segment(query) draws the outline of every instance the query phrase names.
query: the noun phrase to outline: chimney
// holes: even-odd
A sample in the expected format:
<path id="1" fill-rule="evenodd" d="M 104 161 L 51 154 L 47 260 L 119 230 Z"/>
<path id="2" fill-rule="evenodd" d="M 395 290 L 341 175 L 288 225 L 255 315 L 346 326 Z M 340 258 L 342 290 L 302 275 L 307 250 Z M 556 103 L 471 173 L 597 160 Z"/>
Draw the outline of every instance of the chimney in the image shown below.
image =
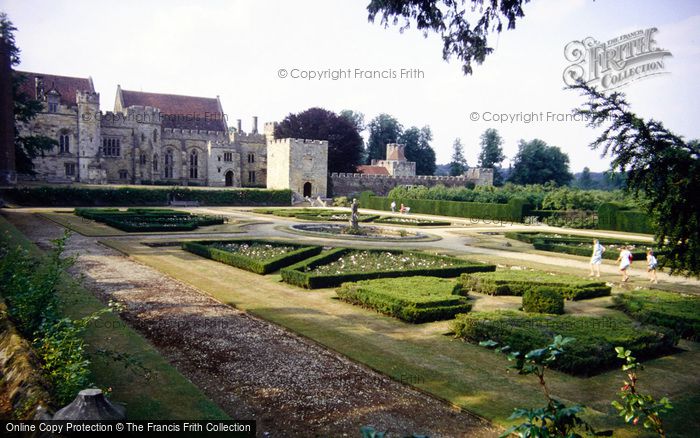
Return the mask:
<path id="1" fill-rule="evenodd" d="M 257 126 L 258 122 L 258 118 L 257 116 L 253 116 L 253 124 L 251 133 L 253 134 L 257 134 L 258 132 Z"/>
<path id="2" fill-rule="evenodd" d="M 241 119 L 237 119 L 237 131 L 238 133 L 242 133 L 242 123 Z"/>
<path id="3" fill-rule="evenodd" d="M 36 95 L 35 98 L 39 100 L 43 99 L 44 95 L 44 90 L 43 77 L 39 76 L 35 76 L 35 91 Z"/>

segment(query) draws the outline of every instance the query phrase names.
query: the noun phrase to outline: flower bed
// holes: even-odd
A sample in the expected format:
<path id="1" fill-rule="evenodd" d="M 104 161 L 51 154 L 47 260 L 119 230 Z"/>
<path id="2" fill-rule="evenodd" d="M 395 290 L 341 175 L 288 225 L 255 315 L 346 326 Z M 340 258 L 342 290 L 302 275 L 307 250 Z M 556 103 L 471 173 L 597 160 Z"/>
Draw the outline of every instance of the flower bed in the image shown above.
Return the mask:
<path id="1" fill-rule="evenodd" d="M 229 240 L 227 241 L 208 241 L 182 242 L 182 248 L 192 253 L 262 275 L 270 273 L 320 253 L 323 248 L 316 246 L 305 246 L 296 244 L 262 240 Z"/>
<path id="2" fill-rule="evenodd" d="M 288 283 L 311 289 L 337 286 L 344 282 L 381 278 L 417 276 L 456 277 L 463 273 L 490 271 L 495 270 L 495 266 L 449 257 L 426 254 L 417 252 L 390 250 L 356 250 L 348 248 L 336 248 L 282 270 L 282 278 Z"/>
<path id="3" fill-rule="evenodd" d="M 669 353 L 678 342 L 678 337 L 672 330 L 651 326 L 642 326 L 624 316 L 593 317 L 589 316 L 528 314 L 510 311 L 497 311 L 495 312 L 475 312 L 458 315 L 451 326 L 456 336 L 470 342 L 476 343 L 492 339 L 502 345 L 508 345 L 515 351 L 525 352 L 542 346 L 550 342 L 553 334 L 576 338 L 576 342 L 569 345 L 561 356 L 551 366 L 557 369 L 576 375 L 591 375 L 620 365 L 614 347 L 621 346 L 635 352 L 635 356 L 645 359 Z"/>
<path id="4" fill-rule="evenodd" d="M 683 338 L 695 341 L 700 340 L 700 297 L 696 296 L 655 290 L 641 290 L 617 295 L 613 299 L 618 307 L 633 318 L 643 323 L 656 325 L 670 328 Z"/>
<path id="5" fill-rule="evenodd" d="M 440 221 L 416 218 L 414 217 L 403 217 L 389 216 L 385 216 L 374 220 L 375 223 L 392 224 L 410 226 L 447 226 L 451 225 L 451 222 L 445 221 Z"/>
<path id="6" fill-rule="evenodd" d="M 593 237 L 585 237 L 566 234 L 531 232 L 506 232 L 504 237 L 533 244 L 534 248 L 539 250 L 564 253 L 583 256 L 590 257 L 592 253 L 592 245 Z M 632 248 L 631 250 L 634 260 L 646 260 L 646 249 L 654 244 L 650 242 L 603 238 L 599 238 L 600 243 L 605 246 L 606 250 L 603 254 L 603 258 L 614 260 L 618 258 L 621 246 L 628 246 Z"/>
<path id="7" fill-rule="evenodd" d="M 603 282 L 582 279 L 576 276 L 559 274 L 554 275 L 539 271 L 530 271 L 500 270 L 496 272 L 467 274 L 461 275 L 460 282 L 464 291 L 472 291 L 492 295 L 510 295 L 521 296 L 526 292 L 544 286 L 554 288 L 566 299 L 578 300 L 610 295 L 612 289 Z"/>
<path id="8" fill-rule="evenodd" d="M 384 314 L 412 323 L 419 323 L 453 318 L 456 314 L 471 311 L 471 305 L 465 296 L 461 296 L 456 294 L 460 289 L 454 280 L 432 277 L 417 276 L 415 277 L 378 279 L 347 283 L 343 283 L 336 293 L 344 301 L 372 309 Z"/>
<path id="9" fill-rule="evenodd" d="M 186 212 L 168 209 L 157 209 L 137 208 L 124 210 L 114 209 L 93 209 L 79 208 L 74 211 L 78 216 L 97 221 L 127 232 L 157 232 L 180 231 L 190 231 L 202 226 L 220 224 L 224 222 L 224 217 L 196 215 Z"/>
<path id="10" fill-rule="evenodd" d="M 269 214 L 281 217 L 295 218 L 303 220 L 320 221 L 331 221 L 350 222 L 351 212 L 331 209 L 309 208 L 298 208 L 276 209 L 268 209 L 258 209 L 252 210 L 256 213 L 263 214 Z M 370 222 L 380 217 L 377 215 L 358 214 L 358 222 Z"/>

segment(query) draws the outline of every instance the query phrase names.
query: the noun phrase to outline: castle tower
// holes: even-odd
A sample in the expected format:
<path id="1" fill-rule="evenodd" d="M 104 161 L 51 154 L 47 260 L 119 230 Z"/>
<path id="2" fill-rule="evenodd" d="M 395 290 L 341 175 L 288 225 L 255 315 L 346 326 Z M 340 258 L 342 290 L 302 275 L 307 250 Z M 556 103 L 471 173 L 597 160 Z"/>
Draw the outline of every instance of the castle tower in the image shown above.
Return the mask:
<path id="1" fill-rule="evenodd" d="M 77 153 L 76 180 L 89 183 L 103 183 L 105 178 L 104 171 L 100 168 L 99 157 L 99 153 L 101 141 L 101 114 L 99 108 L 100 97 L 98 93 L 90 91 L 81 91 L 79 89 L 76 93 L 76 99 L 78 114 L 77 118 L 78 124 L 77 140 L 78 144 Z"/>
<path id="2" fill-rule="evenodd" d="M 393 161 L 406 161 L 405 153 L 405 144 L 391 143 L 386 145 L 386 160 L 388 161 L 392 160 Z"/>
<path id="3" fill-rule="evenodd" d="M 328 141 L 285 138 L 274 140 L 268 143 L 267 150 L 267 189 L 290 189 L 298 197 L 327 197 L 328 161 Z"/>

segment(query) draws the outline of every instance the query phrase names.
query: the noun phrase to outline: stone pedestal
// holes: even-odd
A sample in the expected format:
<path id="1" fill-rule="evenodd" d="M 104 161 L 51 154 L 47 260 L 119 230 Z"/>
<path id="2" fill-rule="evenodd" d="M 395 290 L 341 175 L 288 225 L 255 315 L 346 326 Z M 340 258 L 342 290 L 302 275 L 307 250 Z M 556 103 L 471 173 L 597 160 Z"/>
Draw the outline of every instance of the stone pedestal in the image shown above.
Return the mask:
<path id="1" fill-rule="evenodd" d="M 120 421 L 126 419 L 126 409 L 122 406 L 114 404 L 107 400 L 100 389 L 86 389 L 81 391 L 75 399 L 69 404 L 55 413 L 53 420 L 115 420 Z"/>

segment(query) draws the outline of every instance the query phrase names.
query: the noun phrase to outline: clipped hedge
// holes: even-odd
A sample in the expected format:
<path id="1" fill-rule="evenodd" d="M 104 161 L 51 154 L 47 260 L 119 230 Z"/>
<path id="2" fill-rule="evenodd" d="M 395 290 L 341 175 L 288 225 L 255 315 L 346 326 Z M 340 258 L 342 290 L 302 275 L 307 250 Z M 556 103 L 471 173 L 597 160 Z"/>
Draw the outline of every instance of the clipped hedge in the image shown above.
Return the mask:
<path id="1" fill-rule="evenodd" d="M 114 209 L 76 208 L 74 213 L 78 216 L 97 221 L 126 232 L 158 232 L 191 231 L 201 226 L 215 225 L 224 223 L 223 217 L 196 215 L 186 212 L 167 209 L 160 210 L 156 209 L 129 209 L 125 211 Z"/>
<path id="2" fill-rule="evenodd" d="M 640 290 L 634 292 L 615 295 L 612 300 L 621 310 L 642 323 L 657 325 L 671 329 L 683 338 L 693 341 L 700 341 L 700 297 L 693 295 L 686 295 L 677 293 L 654 290 Z"/>
<path id="3" fill-rule="evenodd" d="M 407 226 L 450 226 L 452 222 L 417 218 L 408 216 L 408 217 L 384 216 L 374 220 L 375 223 L 388 224 Z"/>
<path id="4" fill-rule="evenodd" d="M 201 241 L 183 242 L 181 247 L 185 250 L 198 255 L 258 274 L 265 275 L 318 254 L 323 250 L 320 246 L 304 246 L 296 244 L 273 241 L 250 239 L 246 240 L 206 241 Z M 281 255 L 277 257 L 264 260 L 260 260 L 210 246 L 217 243 L 237 243 L 242 244 L 246 243 L 251 244 L 255 243 L 276 246 L 287 246 L 296 247 L 296 250 Z"/>
<path id="5" fill-rule="evenodd" d="M 454 280 L 431 277 L 417 276 L 415 277 L 368 280 L 351 283 L 343 283 L 336 293 L 344 301 L 372 309 L 384 314 L 412 323 L 420 323 L 453 318 L 456 314 L 471 311 L 471 306 L 466 297 L 454 294 L 459 289 Z"/>
<path id="6" fill-rule="evenodd" d="M 517 198 L 510 199 L 507 204 L 483 203 L 419 199 L 399 199 L 369 195 L 367 192 L 363 192 L 360 199 L 361 207 L 370 209 L 391 211 L 391 201 L 395 201 L 397 205 L 403 204 L 410 207 L 412 213 L 418 213 L 456 217 L 485 219 L 493 221 L 522 222 L 524 217 L 529 215 L 531 207 L 525 200 Z"/>
<path id="7" fill-rule="evenodd" d="M 569 344 L 562 355 L 551 366 L 567 373 L 588 376 L 620 365 L 614 347 L 621 346 L 635 352 L 635 356 L 644 359 L 655 357 L 671 352 L 678 341 L 678 336 L 671 330 L 654 326 L 642 326 L 624 316 L 607 316 L 595 317 L 589 316 L 529 314 L 511 311 L 497 311 L 493 312 L 475 312 L 457 315 L 451 326 L 456 336 L 470 342 L 476 343 L 492 339 L 502 345 L 509 345 L 516 351 L 525 352 L 547 345 L 554 334 L 575 338 L 575 342 Z"/>
<path id="8" fill-rule="evenodd" d="M 564 299 L 579 300 L 611 295 L 611 287 L 600 281 L 585 280 L 575 276 L 562 274 L 552 275 L 543 272 L 506 270 L 502 271 L 464 274 L 460 278 L 460 282 L 464 291 L 473 291 L 490 295 L 508 295 L 521 296 L 531 290 L 547 287 L 556 289 Z"/>
<path id="9" fill-rule="evenodd" d="M 623 231 L 650 234 L 654 234 L 654 230 L 653 223 L 649 215 L 642 211 L 636 210 L 619 203 L 610 202 L 602 204 L 598 210 L 598 229 Z"/>
<path id="10" fill-rule="evenodd" d="M 556 252 L 588 257 L 592 255 L 592 237 L 587 237 L 535 232 L 506 232 L 504 237 L 532 244 L 535 249 L 552 252 Z M 653 244 L 650 242 L 627 240 L 604 238 L 599 238 L 600 243 L 605 246 L 610 245 L 632 245 L 644 248 L 632 250 L 633 260 L 646 260 L 646 248 Z M 619 252 L 615 250 L 608 249 L 603 254 L 604 259 L 614 260 L 618 258 Z M 657 256 L 665 254 L 662 252 L 656 252 Z"/>
<path id="11" fill-rule="evenodd" d="M 550 287 L 537 287 L 524 292 L 522 300 L 522 304 L 524 312 L 533 313 L 564 314 L 564 298 L 558 289 Z"/>
<path id="12" fill-rule="evenodd" d="M 291 201 L 291 190 L 235 189 L 207 190 L 203 189 L 191 189 L 184 187 L 158 188 L 142 188 L 137 186 L 119 187 L 90 187 L 64 186 L 38 186 L 36 187 L 21 187 L 0 189 L 0 196 L 6 200 L 20 205 L 31 206 L 107 206 L 111 205 L 120 206 L 164 206 L 169 205 L 170 201 L 188 201 L 197 202 L 201 205 L 247 206 L 252 205 L 273 205 L 277 206 L 290 205 Z"/>
<path id="13" fill-rule="evenodd" d="M 390 250 L 385 249 L 367 250 L 368 252 L 402 254 L 429 259 L 447 260 L 454 264 L 450 267 L 439 268 L 390 270 L 351 272 L 339 274 L 318 274 L 313 272 L 314 268 L 336 261 L 342 256 L 355 250 L 351 248 L 335 248 L 281 270 L 282 279 L 286 282 L 304 288 L 313 289 L 339 286 L 343 283 L 380 278 L 388 278 L 418 276 L 430 276 L 447 278 L 456 277 L 463 273 L 472 272 L 481 272 L 494 271 L 496 266 L 449 257 L 427 254 L 418 252 Z"/>

